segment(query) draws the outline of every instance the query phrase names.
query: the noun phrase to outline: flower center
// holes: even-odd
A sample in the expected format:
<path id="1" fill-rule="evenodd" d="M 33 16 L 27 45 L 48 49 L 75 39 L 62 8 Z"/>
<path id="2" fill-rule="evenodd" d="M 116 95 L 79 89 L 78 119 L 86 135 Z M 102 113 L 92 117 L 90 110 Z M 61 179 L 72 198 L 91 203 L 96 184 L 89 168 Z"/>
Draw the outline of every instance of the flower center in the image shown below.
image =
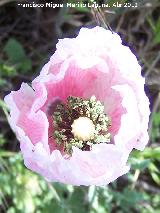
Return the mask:
<path id="1" fill-rule="evenodd" d="M 92 120 L 87 117 L 79 117 L 78 119 L 74 120 L 73 124 L 71 125 L 72 129 L 71 133 L 72 132 L 74 136 L 74 137 L 78 139 L 78 140 L 87 141 L 93 139 L 94 139 L 95 125 L 94 125 Z"/>
<path id="2" fill-rule="evenodd" d="M 97 101 L 95 96 L 93 96 L 89 99 L 85 100 L 81 98 L 77 97 L 69 96 L 65 104 L 58 101 L 52 116 L 53 120 L 53 126 L 54 130 L 53 132 L 53 136 L 57 145 L 61 148 L 63 148 L 64 153 L 71 155 L 72 153 L 72 147 L 74 146 L 84 151 L 90 151 L 93 144 L 106 143 L 110 142 L 110 133 L 107 131 L 111 124 L 110 120 L 104 112 L 104 106 L 98 101 Z"/>

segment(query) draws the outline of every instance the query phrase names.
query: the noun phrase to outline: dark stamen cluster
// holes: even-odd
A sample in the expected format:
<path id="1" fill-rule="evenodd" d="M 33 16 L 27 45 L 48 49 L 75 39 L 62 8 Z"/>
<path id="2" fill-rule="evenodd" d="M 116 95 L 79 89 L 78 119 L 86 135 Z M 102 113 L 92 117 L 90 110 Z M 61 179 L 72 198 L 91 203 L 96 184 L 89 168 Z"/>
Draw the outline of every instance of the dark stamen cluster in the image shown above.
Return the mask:
<path id="1" fill-rule="evenodd" d="M 72 154 L 72 147 L 74 146 L 79 148 L 82 150 L 87 151 L 91 150 L 91 148 L 93 144 L 104 143 L 110 142 L 110 135 L 108 131 L 108 128 L 111 124 L 109 119 L 104 112 L 104 107 L 100 102 L 96 100 L 95 96 L 93 96 L 88 100 L 83 100 L 82 98 L 69 96 L 67 99 L 67 103 L 66 104 L 62 103 L 58 104 L 53 114 L 53 123 L 54 129 L 53 136 L 57 144 L 61 147 L 63 146 L 64 152 L 70 155 Z M 71 125 L 73 124 L 74 120 L 78 119 L 80 117 L 87 117 L 92 121 L 95 126 L 94 138 L 88 141 L 84 141 L 80 140 L 73 135 L 72 133 L 72 129 Z"/>

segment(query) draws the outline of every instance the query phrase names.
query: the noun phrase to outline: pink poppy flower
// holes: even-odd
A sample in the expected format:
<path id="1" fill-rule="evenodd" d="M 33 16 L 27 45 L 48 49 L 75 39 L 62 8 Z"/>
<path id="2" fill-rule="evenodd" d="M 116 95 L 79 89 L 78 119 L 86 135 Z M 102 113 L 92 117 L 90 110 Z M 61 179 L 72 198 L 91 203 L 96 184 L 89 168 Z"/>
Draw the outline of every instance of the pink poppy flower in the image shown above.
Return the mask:
<path id="1" fill-rule="evenodd" d="M 34 79 L 31 88 L 28 84 L 23 83 L 18 91 L 13 91 L 4 98 L 10 110 L 10 115 L 8 120 L 17 137 L 20 142 L 20 145 L 26 167 L 42 175 L 49 181 L 56 181 L 68 184 L 77 185 L 105 185 L 113 181 L 122 175 L 128 172 L 129 168 L 126 164 L 129 154 L 133 148 L 143 150 L 148 141 L 148 135 L 147 130 L 150 111 L 149 110 L 149 102 L 144 91 L 144 85 L 145 81 L 141 74 L 141 68 L 135 56 L 127 46 L 122 45 L 119 35 L 110 31 L 100 27 L 96 27 L 91 29 L 82 28 L 76 38 L 59 40 L 56 51 L 52 56 L 49 61 L 42 69 L 39 76 Z"/>

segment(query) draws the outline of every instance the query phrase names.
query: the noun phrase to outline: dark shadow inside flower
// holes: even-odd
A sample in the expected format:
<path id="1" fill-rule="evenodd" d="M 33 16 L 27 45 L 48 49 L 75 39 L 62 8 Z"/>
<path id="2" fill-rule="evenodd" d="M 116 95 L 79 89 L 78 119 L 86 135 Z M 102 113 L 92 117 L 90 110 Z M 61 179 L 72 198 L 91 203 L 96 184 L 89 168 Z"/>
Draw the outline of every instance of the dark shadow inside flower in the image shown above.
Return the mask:
<path id="1" fill-rule="evenodd" d="M 57 107 L 57 105 L 61 104 L 62 102 L 62 101 L 58 96 L 54 98 L 53 99 L 47 106 L 46 109 L 46 113 L 48 116 L 52 116 L 55 111 Z"/>

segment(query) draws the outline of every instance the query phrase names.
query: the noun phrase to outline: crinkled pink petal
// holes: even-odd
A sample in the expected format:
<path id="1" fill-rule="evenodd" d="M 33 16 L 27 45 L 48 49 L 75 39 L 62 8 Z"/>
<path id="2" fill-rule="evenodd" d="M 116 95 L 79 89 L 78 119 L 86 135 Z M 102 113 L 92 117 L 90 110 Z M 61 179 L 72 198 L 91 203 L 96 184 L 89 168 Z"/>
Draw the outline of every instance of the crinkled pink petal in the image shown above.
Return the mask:
<path id="1" fill-rule="evenodd" d="M 127 172 L 130 168 L 126 166 L 126 161 L 128 157 L 127 152 L 119 151 L 113 144 L 107 145 L 106 144 L 94 145 L 91 152 L 84 152 L 78 149 L 79 148 L 74 148 L 73 155 L 70 159 L 65 159 L 58 150 L 53 151 L 51 155 L 49 155 L 44 148 L 41 143 L 37 144 L 34 147 L 26 138 L 22 137 L 21 140 L 24 143 L 21 143 L 21 148 L 24 158 L 25 165 L 32 170 L 37 172 L 47 178 L 48 181 L 58 181 L 64 183 L 76 185 L 103 185 L 108 184 Z M 112 158 L 112 163 L 110 162 Z M 119 168 L 117 171 L 117 167 Z"/>
<path id="2" fill-rule="evenodd" d="M 35 94 L 33 89 L 26 84 L 23 83 L 21 87 L 18 91 L 11 92 L 10 94 L 5 97 L 5 101 L 10 108 L 10 116 L 8 119 L 11 126 L 15 133 L 17 132 L 17 128 L 21 128 L 30 139 L 34 145 L 35 144 L 39 142 L 41 142 L 48 150 L 48 121 L 46 115 L 40 110 L 37 112 L 32 111 L 32 107 L 35 105 L 35 101 L 37 102 L 38 98 L 36 100 L 36 96 L 38 97 L 38 94 L 41 95 L 41 93 L 39 93 Z"/>
<path id="3" fill-rule="evenodd" d="M 147 130 L 150 111 L 149 110 L 149 102 L 144 91 L 144 79 L 141 75 L 141 68 L 136 58 L 129 48 L 121 44 L 121 40 L 118 35 L 100 27 L 96 27 L 91 29 L 82 28 L 79 34 L 76 38 L 59 40 L 55 54 L 51 57 L 49 61 L 42 69 L 40 75 L 35 78 L 32 83 L 33 89 L 26 84 L 22 84 L 20 90 L 11 93 L 5 97 L 5 101 L 10 109 L 10 115 L 8 119 L 20 142 L 21 149 L 24 159 L 25 165 L 32 170 L 40 174 L 50 181 L 56 181 L 76 185 L 104 185 L 114 180 L 127 172 L 129 168 L 126 164 L 129 154 L 134 147 L 143 150 L 148 141 L 148 135 Z M 54 130 L 52 118 L 49 109 L 56 98 L 60 98 L 65 103 L 68 96 L 73 96 L 85 98 L 89 98 L 93 95 L 104 105 L 105 112 L 111 119 L 112 124 L 109 130 L 112 136 L 112 140 L 110 144 L 98 144 L 93 146 L 91 151 L 83 151 L 73 146 L 73 155 L 69 159 L 60 152 L 57 148 L 55 141 L 51 136 Z"/>

